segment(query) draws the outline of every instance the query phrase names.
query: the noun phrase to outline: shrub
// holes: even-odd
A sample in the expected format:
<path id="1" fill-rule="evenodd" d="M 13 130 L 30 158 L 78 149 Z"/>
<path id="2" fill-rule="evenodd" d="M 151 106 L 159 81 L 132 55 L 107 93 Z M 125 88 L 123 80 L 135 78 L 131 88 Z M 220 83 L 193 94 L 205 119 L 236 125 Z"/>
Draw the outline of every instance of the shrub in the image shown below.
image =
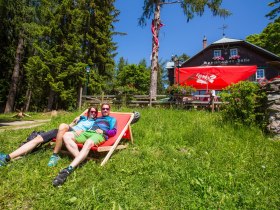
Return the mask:
<path id="1" fill-rule="evenodd" d="M 175 94 L 189 95 L 196 91 L 196 89 L 191 86 L 183 85 L 173 84 L 175 85 L 170 86 L 167 88 L 167 92 L 170 94 L 172 94 L 177 93 Z"/>
<path id="2" fill-rule="evenodd" d="M 266 125 L 265 111 L 266 93 L 260 88 L 259 84 L 248 81 L 242 81 L 238 83 L 229 86 L 222 91 L 221 96 L 222 101 L 230 103 L 223 106 L 222 113 L 223 118 L 227 120 L 231 120 L 235 124 L 239 124 L 250 125 L 257 124 L 264 129 L 265 123 Z"/>
<path id="3" fill-rule="evenodd" d="M 132 85 L 124 85 L 126 86 L 121 86 L 116 88 L 117 94 L 117 95 L 132 94 L 138 94 L 138 92 L 136 88 Z"/>

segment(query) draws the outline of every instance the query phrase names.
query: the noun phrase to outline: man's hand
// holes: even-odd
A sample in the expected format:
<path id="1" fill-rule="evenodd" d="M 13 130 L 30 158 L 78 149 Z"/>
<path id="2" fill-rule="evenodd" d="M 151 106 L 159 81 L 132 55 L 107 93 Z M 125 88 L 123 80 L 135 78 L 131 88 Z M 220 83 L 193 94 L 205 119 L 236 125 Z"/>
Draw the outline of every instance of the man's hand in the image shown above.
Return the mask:
<path id="1" fill-rule="evenodd" d="M 95 133 L 103 134 L 103 130 L 99 129 L 94 130 L 97 132 Z"/>
<path id="2" fill-rule="evenodd" d="M 77 130 L 79 131 L 75 131 L 76 135 L 78 136 L 84 131 L 82 130 Z"/>

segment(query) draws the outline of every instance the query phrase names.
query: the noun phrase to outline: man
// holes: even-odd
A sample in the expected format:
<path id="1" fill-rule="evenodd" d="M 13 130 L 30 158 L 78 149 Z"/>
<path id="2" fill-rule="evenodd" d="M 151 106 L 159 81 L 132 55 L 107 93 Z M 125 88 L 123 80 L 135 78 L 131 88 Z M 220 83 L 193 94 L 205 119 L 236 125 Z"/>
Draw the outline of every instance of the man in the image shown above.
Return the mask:
<path id="1" fill-rule="evenodd" d="M 66 180 L 67 178 L 73 171 L 87 156 L 92 146 L 101 144 L 104 141 L 113 136 L 117 134 L 117 122 L 115 118 L 110 116 L 110 104 L 104 103 L 101 107 L 102 116 L 97 118 L 92 126 L 89 130 L 82 133 L 74 138 L 73 134 L 67 132 L 63 137 L 64 142 L 67 148 L 74 157 L 74 159 L 69 166 L 60 171 L 56 178 L 53 181 L 53 185 L 56 186 L 62 185 Z M 84 143 L 83 147 L 80 152 L 76 143 Z"/>
<path id="2" fill-rule="evenodd" d="M 72 127 L 70 126 L 73 126 L 77 121 L 80 116 L 76 118 L 75 119 L 70 125 L 64 124 L 60 124 L 59 129 L 54 129 L 36 136 L 35 138 L 29 141 L 11 153 L 9 154 L 0 154 L 0 167 L 5 165 L 13 159 L 26 154 L 31 151 L 39 145 L 43 143 L 46 143 L 50 141 L 54 138 L 56 137 L 56 138 L 58 142 L 62 142 L 62 137 L 66 131 L 68 131 L 70 128 L 74 130 L 78 130 L 82 129 L 82 125 L 83 125 L 87 124 L 88 126 L 84 129 L 88 129 L 93 125 L 94 121 L 94 118 L 96 118 L 96 115 L 91 115 L 91 111 L 96 111 L 98 110 L 93 107 L 87 109 L 82 115 L 86 113 L 87 113 L 88 119 L 84 120 L 80 120 L 76 126 Z"/>

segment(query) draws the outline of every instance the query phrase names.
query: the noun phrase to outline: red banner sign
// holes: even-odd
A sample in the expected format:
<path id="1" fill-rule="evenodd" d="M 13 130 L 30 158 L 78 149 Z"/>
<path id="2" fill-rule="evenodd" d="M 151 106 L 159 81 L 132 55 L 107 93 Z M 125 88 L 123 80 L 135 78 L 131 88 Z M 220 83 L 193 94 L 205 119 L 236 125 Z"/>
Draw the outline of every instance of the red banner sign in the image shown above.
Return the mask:
<path id="1" fill-rule="evenodd" d="M 195 88 L 199 90 L 207 90 L 209 89 L 220 90 L 232 84 L 239 82 L 239 81 L 248 79 L 250 76 L 256 73 L 257 66 L 201 66 L 197 67 L 191 67 L 177 68 L 175 72 L 176 79 L 176 83 L 183 85 L 193 86 Z"/>

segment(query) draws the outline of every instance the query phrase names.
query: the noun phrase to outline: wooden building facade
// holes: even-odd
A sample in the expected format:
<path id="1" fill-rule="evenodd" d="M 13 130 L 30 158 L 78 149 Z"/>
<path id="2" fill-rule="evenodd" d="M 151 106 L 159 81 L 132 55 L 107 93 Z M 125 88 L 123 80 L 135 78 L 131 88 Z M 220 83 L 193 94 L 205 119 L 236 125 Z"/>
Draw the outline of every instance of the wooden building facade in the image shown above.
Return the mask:
<path id="1" fill-rule="evenodd" d="M 205 37 L 203 40 L 203 50 L 198 53 L 186 61 L 181 64 L 180 67 L 210 66 L 224 66 L 228 65 L 233 66 L 248 66 L 255 65 L 257 66 L 257 70 L 256 74 L 251 76 L 248 80 L 253 81 L 269 80 L 279 75 L 280 75 L 280 57 L 275 54 L 255 45 L 243 40 L 233 39 L 223 37 L 223 38 L 207 46 L 207 41 Z M 170 85 L 174 84 L 174 63 L 173 68 L 167 67 Z"/>

